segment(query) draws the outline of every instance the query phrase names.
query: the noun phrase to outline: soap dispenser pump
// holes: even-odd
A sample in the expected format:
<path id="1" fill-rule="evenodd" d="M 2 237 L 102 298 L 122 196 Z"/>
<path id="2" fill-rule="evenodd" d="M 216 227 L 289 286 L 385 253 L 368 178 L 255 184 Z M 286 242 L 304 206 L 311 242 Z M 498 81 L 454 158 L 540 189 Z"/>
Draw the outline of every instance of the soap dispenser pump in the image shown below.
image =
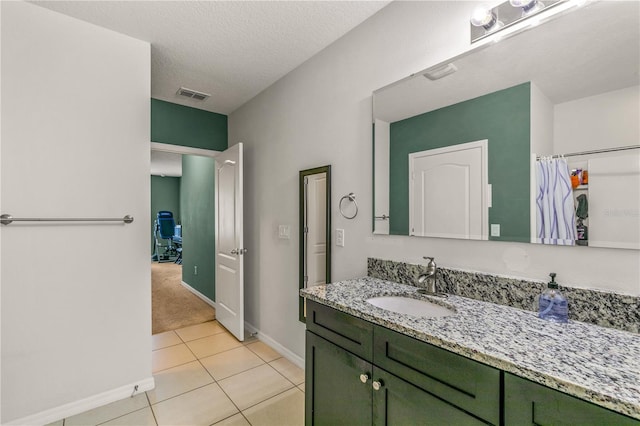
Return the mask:
<path id="1" fill-rule="evenodd" d="M 550 273 L 551 280 L 548 284 L 548 288 L 539 296 L 539 317 L 552 322 L 560 323 L 564 323 L 568 322 L 568 305 L 567 300 L 558 289 L 558 285 L 555 281 L 556 273 Z"/>

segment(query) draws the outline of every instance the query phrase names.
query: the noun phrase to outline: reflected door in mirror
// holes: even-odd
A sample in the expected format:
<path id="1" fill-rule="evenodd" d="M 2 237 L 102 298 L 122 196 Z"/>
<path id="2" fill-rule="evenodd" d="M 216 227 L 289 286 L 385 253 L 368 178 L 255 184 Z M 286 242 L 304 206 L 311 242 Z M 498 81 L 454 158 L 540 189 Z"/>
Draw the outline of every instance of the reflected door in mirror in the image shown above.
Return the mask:
<path id="1" fill-rule="evenodd" d="M 409 154 L 410 174 L 410 191 L 409 195 L 411 236 L 423 236 L 468 239 L 487 239 L 487 218 L 488 214 L 487 191 L 487 140 L 453 146 Z"/>

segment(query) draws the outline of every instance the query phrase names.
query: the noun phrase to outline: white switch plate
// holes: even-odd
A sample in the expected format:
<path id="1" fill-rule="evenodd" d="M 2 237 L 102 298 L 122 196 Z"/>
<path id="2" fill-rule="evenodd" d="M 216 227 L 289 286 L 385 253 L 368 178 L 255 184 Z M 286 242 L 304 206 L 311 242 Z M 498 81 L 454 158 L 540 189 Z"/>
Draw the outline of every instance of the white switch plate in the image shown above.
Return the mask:
<path id="1" fill-rule="evenodd" d="M 290 226 L 286 225 L 279 225 L 279 229 L 278 236 L 280 239 L 290 239 Z"/>
<path id="2" fill-rule="evenodd" d="M 500 235 L 500 224 L 491 224 L 491 227 L 490 232 L 492 237 L 499 237 Z"/>
<path id="3" fill-rule="evenodd" d="M 344 229 L 336 229 L 336 246 L 344 247 L 344 237 L 345 239 L 344 233 Z"/>

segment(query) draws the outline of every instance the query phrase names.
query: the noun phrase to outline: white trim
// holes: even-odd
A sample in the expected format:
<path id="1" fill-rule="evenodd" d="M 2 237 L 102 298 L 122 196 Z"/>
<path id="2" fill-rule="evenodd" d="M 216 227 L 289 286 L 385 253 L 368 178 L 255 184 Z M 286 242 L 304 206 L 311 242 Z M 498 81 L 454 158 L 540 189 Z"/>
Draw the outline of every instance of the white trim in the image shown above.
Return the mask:
<path id="1" fill-rule="evenodd" d="M 150 149 L 153 151 L 168 152 L 168 153 L 197 155 L 209 157 L 216 157 L 221 151 L 210 150 L 206 149 L 196 148 L 169 144 L 154 142 L 150 142 Z"/>
<path id="2" fill-rule="evenodd" d="M 155 385 L 154 378 L 150 377 L 145 379 L 76 401 L 69 403 L 18 419 L 3 424 L 6 426 L 15 425 L 43 425 L 58 421 L 110 403 L 131 397 L 135 386 L 138 386 L 137 394 L 154 389 Z"/>
<path id="3" fill-rule="evenodd" d="M 530 243 L 537 243 L 537 206 L 536 202 L 537 198 L 537 178 L 536 174 L 537 164 L 536 165 L 537 153 L 531 153 L 530 160 Z"/>
<path id="4" fill-rule="evenodd" d="M 305 369 L 305 360 L 301 357 L 291 351 L 270 336 L 263 333 L 254 326 L 249 323 L 245 321 L 244 325 L 246 330 L 252 335 L 256 335 L 257 338 L 275 350 L 287 359 L 303 370 Z"/>
<path id="5" fill-rule="evenodd" d="M 206 303 L 210 305 L 215 309 L 217 309 L 217 307 L 216 302 L 210 299 L 206 296 L 197 290 L 195 289 L 187 283 L 181 280 L 181 284 L 188 290 L 201 299 Z"/>

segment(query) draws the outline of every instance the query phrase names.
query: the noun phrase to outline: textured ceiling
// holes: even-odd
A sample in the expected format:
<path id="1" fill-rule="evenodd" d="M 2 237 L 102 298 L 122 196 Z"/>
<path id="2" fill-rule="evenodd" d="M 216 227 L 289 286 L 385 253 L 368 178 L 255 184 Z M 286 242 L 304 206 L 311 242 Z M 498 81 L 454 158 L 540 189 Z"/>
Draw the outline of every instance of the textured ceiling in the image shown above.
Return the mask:
<path id="1" fill-rule="evenodd" d="M 155 98 L 224 114 L 230 113 L 385 6 L 390 1 L 33 1 L 32 3 L 151 43 L 151 95 Z M 180 86 L 211 94 L 210 98 L 204 101 L 195 101 L 175 94 Z"/>

